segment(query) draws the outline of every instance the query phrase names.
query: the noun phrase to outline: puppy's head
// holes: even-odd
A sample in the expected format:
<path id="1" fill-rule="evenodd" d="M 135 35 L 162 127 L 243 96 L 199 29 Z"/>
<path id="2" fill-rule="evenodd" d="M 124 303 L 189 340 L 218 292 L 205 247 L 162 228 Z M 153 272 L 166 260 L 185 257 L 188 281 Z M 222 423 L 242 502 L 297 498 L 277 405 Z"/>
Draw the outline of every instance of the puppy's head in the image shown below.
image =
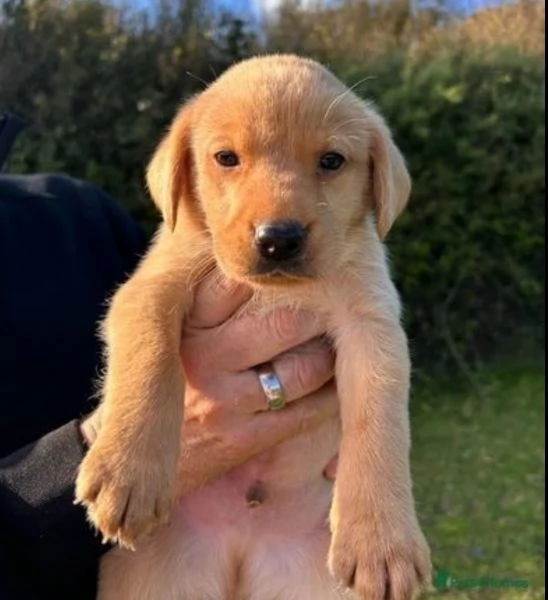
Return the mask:
<path id="1" fill-rule="evenodd" d="M 371 107 L 360 100 L 328 71 L 313 61 L 292 56 L 277 55 L 254 58 L 240 63 L 228 70 L 212 85 L 182 108 L 149 165 L 147 176 L 149 188 L 169 227 L 175 230 L 184 210 L 186 216 L 199 221 L 210 233 L 216 260 L 227 276 L 256 285 L 305 281 L 310 278 L 325 277 L 342 266 L 349 250 L 369 219 L 373 219 L 380 239 L 384 237 L 407 202 L 410 190 L 410 179 L 404 162 L 383 120 Z"/>

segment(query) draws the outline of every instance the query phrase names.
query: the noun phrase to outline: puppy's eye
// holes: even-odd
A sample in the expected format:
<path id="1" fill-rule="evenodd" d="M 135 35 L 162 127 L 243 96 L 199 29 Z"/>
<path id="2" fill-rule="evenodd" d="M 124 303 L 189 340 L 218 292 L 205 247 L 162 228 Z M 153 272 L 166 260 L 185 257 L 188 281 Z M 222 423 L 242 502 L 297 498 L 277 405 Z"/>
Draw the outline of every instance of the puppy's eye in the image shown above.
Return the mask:
<path id="1" fill-rule="evenodd" d="M 232 151 L 219 151 L 214 156 L 218 164 L 224 167 L 236 167 L 239 163 L 239 159 L 236 153 Z"/>
<path id="2" fill-rule="evenodd" d="M 319 162 L 319 166 L 322 170 L 327 171 L 335 171 L 341 168 L 345 162 L 345 158 L 340 154 L 336 152 L 328 152 L 321 157 Z"/>

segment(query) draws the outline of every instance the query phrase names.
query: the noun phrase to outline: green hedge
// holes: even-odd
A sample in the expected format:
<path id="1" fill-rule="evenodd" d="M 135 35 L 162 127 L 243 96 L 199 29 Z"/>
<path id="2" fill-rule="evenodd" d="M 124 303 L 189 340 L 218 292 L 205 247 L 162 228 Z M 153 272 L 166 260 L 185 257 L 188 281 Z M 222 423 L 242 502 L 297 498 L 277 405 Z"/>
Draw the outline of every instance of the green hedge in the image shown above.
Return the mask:
<path id="1" fill-rule="evenodd" d="M 349 85 L 371 75 L 357 90 L 377 102 L 388 120 L 409 163 L 415 186 L 408 210 L 395 227 L 389 239 L 394 274 L 405 303 L 407 325 L 417 366 L 451 365 L 456 360 L 486 360 L 502 350 L 514 350 L 515 339 L 525 335 L 542 347 L 544 340 L 544 68 L 542 60 L 501 50 L 480 54 L 450 49 L 443 55 L 418 59 L 393 55 L 366 66 L 330 65 Z M 41 70 L 25 72 L 25 61 L 11 74 L 22 80 L 0 90 L 0 103 L 19 113 L 32 124 L 16 146 L 9 168 L 14 172 L 62 171 L 94 182 L 122 200 L 138 220 L 151 230 L 157 217 L 144 191 L 143 170 L 164 128 L 173 115 L 181 96 L 203 86 L 198 80 L 220 73 L 228 65 L 226 46 L 214 47 L 197 27 L 193 37 L 166 21 L 168 29 L 108 30 L 105 5 L 98 1 L 75 3 L 69 26 L 55 13 L 38 21 L 44 32 L 27 37 L 28 9 L 22 3 L 4 24 L 6 35 L 29 39 L 43 62 Z M 68 26 L 80 35 L 66 37 Z M 227 40 L 234 27 L 229 22 Z"/>
<path id="2" fill-rule="evenodd" d="M 545 192 L 544 149 L 545 145 L 544 68 L 541 60 L 501 50 L 479 55 L 448 52 L 437 57 L 419 60 L 392 58 L 365 72 L 348 70 L 343 77 L 350 84 L 373 72 L 374 77 L 361 85 L 364 96 L 375 100 L 391 124 L 397 140 L 407 158 L 414 182 L 412 197 L 406 213 L 393 229 L 388 242 L 395 276 L 406 307 L 406 319 L 416 363 L 425 367 L 465 360 L 478 362 L 501 352 L 512 354 L 517 361 L 525 339 L 536 347 L 544 346 L 544 216 Z"/>

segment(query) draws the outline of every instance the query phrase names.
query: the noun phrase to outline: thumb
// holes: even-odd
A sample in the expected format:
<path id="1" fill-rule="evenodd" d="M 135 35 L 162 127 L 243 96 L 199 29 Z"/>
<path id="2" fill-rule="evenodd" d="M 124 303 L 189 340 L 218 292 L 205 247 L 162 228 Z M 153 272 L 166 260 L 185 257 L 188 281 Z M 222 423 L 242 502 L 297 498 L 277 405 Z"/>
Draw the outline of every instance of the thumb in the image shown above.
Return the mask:
<path id="1" fill-rule="evenodd" d="M 244 286 L 228 280 L 218 271 L 214 269 L 197 288 L 193 307 L 188 319 L 187 326 L 199 329 L 217 327 L 233 315 L 235 311 L 251 297 L 252 293 L 250 289 Z"/>

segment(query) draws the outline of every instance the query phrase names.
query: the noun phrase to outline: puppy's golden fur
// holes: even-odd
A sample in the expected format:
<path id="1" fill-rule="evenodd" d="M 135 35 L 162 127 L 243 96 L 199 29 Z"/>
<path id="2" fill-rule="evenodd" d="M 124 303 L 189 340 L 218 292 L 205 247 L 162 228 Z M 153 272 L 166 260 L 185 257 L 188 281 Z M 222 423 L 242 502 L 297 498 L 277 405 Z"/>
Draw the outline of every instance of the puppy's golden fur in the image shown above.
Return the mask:
<path id="1" fill-rule="evenodd" d="M 87 506 L 90 519 L 105 536 L 131 548 L 143 534 L 153 531 L 132 553 L 119 547 L 108 554 L 103 565 L 99 596 L 120 600 L 330 600 L 355 596 L 369 600 L 407 600 L 429 577 L 429 552 L 416 518 L 410 478 L 408 404 L 410 366 L 406 338 L 400 324 L 400 302 L 390 278 L 382 240 L 409 199 L 410 181 L 404 162 L 382 118 L 318 63 L 293 56 L 276 55 L 249 59 L 229 69 L 214 84 L 182 107 L 152 160 L 147 173 L 150 192 L 165 220 L 151 249 L 132 278 L 115 294 L 104 328 L 109 360 L 104 387 L 102 430 L 80 468 L 76 498 Z M 179 356 L 181 327 L 192 304 L 195 284 L 211 265 L 256 290 L 247 310 L 264 310 L 282 304 L 313 310 L 323 322 L 337 349 L 336 376 L 342 418 L 297 437 L 184 498 L 174 509 L 182 420 L 183 379 Z M 308 231 L 305 254 L 297 270 L 267 274 L 256 269 L 257 251 L 252 234 L 259 224 L 291 219 Z M 264 504 L 251 510 L 244 502 L 245 489 L 260 479 L 268 494 Z M 322 476 L 322 467 L 339 448 L 339 464 L 334 492 Z M 318 165 L 322 156 L 335 151 L 345 158 L 341 169 L 327 170 Z M 239 164 L 222 167 L 214 157 L 223 150 L 237 153 Z M 171 526 L 155 529 L 172 514 Z"/>

